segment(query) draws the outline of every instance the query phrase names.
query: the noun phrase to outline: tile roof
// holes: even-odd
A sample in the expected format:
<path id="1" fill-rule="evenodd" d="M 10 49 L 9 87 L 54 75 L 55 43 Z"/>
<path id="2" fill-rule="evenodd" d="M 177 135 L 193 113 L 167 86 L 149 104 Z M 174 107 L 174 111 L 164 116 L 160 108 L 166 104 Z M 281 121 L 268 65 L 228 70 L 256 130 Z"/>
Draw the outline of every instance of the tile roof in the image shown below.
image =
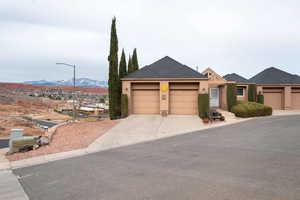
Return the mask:
<path id="1" fill-rule="evenodd" d="M 232 74 L 228 74 L 222 77 L 224 78 L 224 79 L 228 81 L 234 81 L 238 83 L 247 83 L 251 82 L 247 79 L 235 73 L 230 73 Z"/>
<path id="2" fill-rule="evenodd" d="M 131 73 L 125 77 L 123 78 L 176 78 L 207 78 L 206 76 L 198 72 L 187 66 L 182 64 L 175 60 L 167 56 L 149 65 L 145 66 L 137 71 Z"/>
<path id="3" fill-rule="evenodd" d="M 250 79 L 248 80 L 251 82 L 253 82 L 259 84 L 300 84 L 300 76 L 292 74 L 289 73 L 281 70 L 274 67 L 269 67 L 271 68 L 268 68 L 259 73 Z"/>

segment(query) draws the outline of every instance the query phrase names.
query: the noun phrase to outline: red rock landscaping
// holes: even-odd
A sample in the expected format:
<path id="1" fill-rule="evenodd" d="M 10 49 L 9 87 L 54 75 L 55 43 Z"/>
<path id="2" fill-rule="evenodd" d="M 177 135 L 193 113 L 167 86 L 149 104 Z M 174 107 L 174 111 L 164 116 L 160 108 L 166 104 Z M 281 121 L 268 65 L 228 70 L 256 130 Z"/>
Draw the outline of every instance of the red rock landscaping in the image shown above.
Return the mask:
<path id="1" fill-rule="evenodd" d="M 8 161 L 13 161 L 20 160 L 37 156 L 56 153 L 69 151 L 77 149 L 85 148 L 119 122 L 118 120 L 101 120 L 103 121 L 92 122 L 88 122 L 70 123 L 57 128 L 55 133 L 52 138 L 52 142 L 49 145 L 41 147 L 38 149 L 23 153 L 16 153 L 12 155 L 7 156 Z"/>

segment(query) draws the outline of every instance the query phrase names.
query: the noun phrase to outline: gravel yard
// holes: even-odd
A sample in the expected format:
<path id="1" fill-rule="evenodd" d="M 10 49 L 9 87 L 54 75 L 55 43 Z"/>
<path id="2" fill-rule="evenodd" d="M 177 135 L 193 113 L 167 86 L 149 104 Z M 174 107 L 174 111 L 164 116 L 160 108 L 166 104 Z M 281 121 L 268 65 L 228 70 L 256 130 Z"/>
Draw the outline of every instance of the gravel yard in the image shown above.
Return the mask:
<path id="1" fill-rule="evenodd" d="M 118 120 L 101 120 L 103 121 L 91 122 L 85 122 L 73 123 L 67 124 L 58 128 L 53 136 L 51 144 L 47 146 L 42 147 L 36 150 L 31 151 L 24 153 L 17 153 L 6 157 L 8 160 L 13 161 L 20 160 L 37 156 L 56 153 L 69 151 L 77 149 L 85 148 L 86 147 L 99 137 L 105 133 L 111 128 L 119 122 Z"/>

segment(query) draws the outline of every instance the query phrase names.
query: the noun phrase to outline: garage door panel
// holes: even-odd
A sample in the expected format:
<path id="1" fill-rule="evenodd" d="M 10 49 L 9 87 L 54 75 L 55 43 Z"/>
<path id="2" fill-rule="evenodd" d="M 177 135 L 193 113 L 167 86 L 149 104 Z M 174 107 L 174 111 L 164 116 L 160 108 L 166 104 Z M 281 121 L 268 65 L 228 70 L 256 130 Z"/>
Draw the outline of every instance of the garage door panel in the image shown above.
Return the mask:
<path id="1" fill-rule="evenodd" d="M 174 102 L 170 103 L 171 106 L 175 105 L 173 106 L 189 107 L 197 107 L 197 102 L 191 101 L 189 102 Z"/>
<path id="2" fill-rule="evenodd" d="M 140 94 L 134 94 L 135 101 L 136 100 L 138 101 L 134 102 L 138 104 L 141 103 L 145 103 L 143 102 L 147 101 L 147 103 L 151 103 L 158 102 L 159 100 L 159 95 L 156 95 L 154 92 L 152 97 L 151 95 L 149 96 L 144 95 L 146 96 L 137 96 Z"/>
<path id="3" fill-rule="evenodd" d="M 152 108 L 157 108 L 157 104 L 151 104 L 147 103 L 146 107 L 145 104 L 135 104 L 135 108 L 143 108 L 147 109 Z"/>
<path id="4" fill-rule="evenodd" d="M 151 90 L 148 89 L 144 90 L 133 90 L 132 93 L 132 102 L 133 106 L 132 106 L 134 115 L 135 114 L 159 114 L 159 90 Z"/>
<path id="5" fill-rule="evenodd" d="M 196 102 L 198 100 L 194 97 L 197 95 L 185 96 L 177 96 L 173 94 L 172 93 L 171 98 L 176 102 L 188 102 L 192 101 Z"/>
<path id="6" fill-rule="evenodd" d="M 173 114 L 180 114 L 184 115 L 197 114 L 198 104 L 197 106 L 198 98 L 198 90 L 171 90 L 170 93 L 170 113 Z"/>
<path id="7" fill-rule="evenodd" d="M 159 114 L 159 113 L 151 108 L 135 108 L 134 113 L 135 114 Z"/>
<path id="8" fill-rule="evenodd" d="M 182 98 L 175 98 L 177 97 L 173 98 L 171 97 L 173 101 L 172 103 L 171 101 L 171 104 L 175 102 L 187 103 L 192 102 L 196 103 L 198 101 L 193 98 L 195 97 L 190 96 L 192 97 L 186 98 L 188 97 Z"/>
<path id="9" fill-rule="evenodd" d="M 274 109 L 280 109 L 278 110 L 282 109 L 283 103 L 283 93 L 281 92 L 264 92 L 264 104 L 269 106 L 273 108 Z"/>
<path id="10" fill-rule="evenodd" d="M 299 109 L 300 111 L 300 93 L 292 93 L 292 109 Z"/>
<path id="11" fill-rule="evenodd" d="M 182 97 L 187 96 L 194 96 L 195 94 L 196 92 L 197 94 L 197 90 L 172 90 L 170 91 L 171 95 L 174 94 L 176 94 L 176 96 L 184 96 Z"/>
<path id="12" fill-rule="evenodd" d="M 150 109 L 155 108 L 156 109 L 157 108 L 157 104 L 153 104 L 147 103 L 146 107 L 145 104 L 135 104 L 135 108 L 137 108 L 142 109 L 142 108 L 146 109 Z"/>
<path id="13" fill-rule="evenodd" d="M 189 106 L 185 104 L 174 104 L 170 105 L 172 109 L 170 110 L 174 112 L 174 110 L 183 109 L 195 110 L 198 108 L 195 106 Z M 194 113 L 193 111 L 192 113 Z"/>

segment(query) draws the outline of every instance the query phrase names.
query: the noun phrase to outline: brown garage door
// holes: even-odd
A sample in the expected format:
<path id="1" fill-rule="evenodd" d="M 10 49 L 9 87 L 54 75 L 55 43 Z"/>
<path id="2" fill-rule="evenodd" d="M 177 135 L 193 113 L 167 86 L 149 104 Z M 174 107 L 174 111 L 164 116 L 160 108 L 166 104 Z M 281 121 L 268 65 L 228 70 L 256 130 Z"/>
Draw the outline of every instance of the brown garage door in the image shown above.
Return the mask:
<path id="1" fill-rule="evenodd" d="M 283 109 L 283 94 L 282 90 L 264 90 L 264 104 L 270 106 L 274 109 L 280 110 Z"/>
<path id="2" fill-rule="evenodd" d="M 197 103 L 198 95 L 198 90 L 199 84 L 170 84 L 170 90 L 169 94 L 170 102 L 169 108 L 170 106 L 170 114 L 171 114 L 192 115 L 197 114 L 198 107 Z"/>
<path id="3" fill-rule="evenodd" d="M 300 109 L 300 89 L 296 90 L 292 90 L 292 109 Z"/>
<path id="4" fill-rule="evenodd" d="M 159 85 L 157 84 L 137 84 L 132 86 L 133 90 L 132 91 L 132 102 L 133 114 L 159 114 L 160 107 L 159 96 Z"/>

